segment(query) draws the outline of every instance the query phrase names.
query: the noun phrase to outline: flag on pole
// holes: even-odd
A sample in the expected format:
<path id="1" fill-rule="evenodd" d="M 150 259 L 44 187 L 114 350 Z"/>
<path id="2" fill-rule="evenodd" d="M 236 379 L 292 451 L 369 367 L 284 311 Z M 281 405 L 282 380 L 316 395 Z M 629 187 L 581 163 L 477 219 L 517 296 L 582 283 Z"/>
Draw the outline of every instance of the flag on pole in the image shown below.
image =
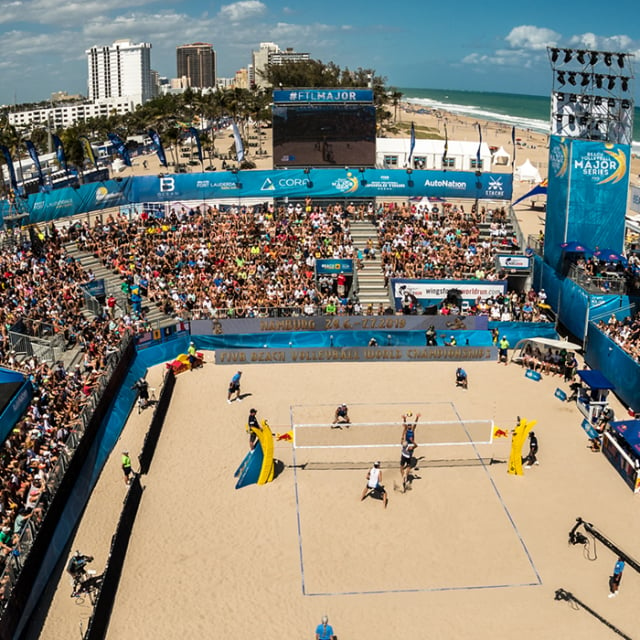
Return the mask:
<path id="1" fill-rule="evenodd" d="M 37 173 L 40 186 L 43 187 L 44 185 L 44 178 L 40 161 L 38 155 L 37 150 L 35 146 L 31 140 L 25 140 L 25 145 L 28 152 L 34 164 Z"/>
<path id="2" fill-rule="evenodd" d="M 202 150 L 199 134 L 195 127 L 192 126 L 188 128 L 188 133 L 192 136 L 195 141 L 197 149 L 197 153 L 200 163 L 204 162 L 203 161 Z"/>
<path id="3" fill-rule="evenodd" d="M 7 165 L 9 175 L 11 187 L 16 194 L 18 193 L 18 188 L 16 176 L 14 167 L 10 151 L 6 145 L 0 145 L 0 151 L 4 157 L 5 161 Z"/>
<path id="4" fill-rule="evenodd" d="M 408 160 L 408 165 L 411 166 L 411 162 L 416 142 L 416 139 L 414 122 L 411 123 L 410 140 L 410 150 Z"/>
<path id="5" fill-rule="evenodd" d="M 444 124 L 444 131 L 445 137 L 444 150 L 442 160 L 442 164 L 443 168 L 447 169 L 447 165 L 448 143 L 448 136 L 446 122 Z"/>
<path id="6" fill-rule="evenodd" d="M 161 139 L 157 131 L 153 129 L 149 129 L 148 134 L 154 145 L 156 149 L 156 151 L 159 161 L 162 166 L 167 167 L 167 162 Z"/>
<path id="7" fill-rule="evenodd" d="M 125 165 L 130 167 L 132 165 L 129 153 L 123 140 L 117 134 L 113 133 L 108 133 L 108 137 L 114 146 L 116 151 L 121 157 Z"/>
<path id="8" fill-rule="evenodd" d="M 243 144 L 241 136 L 236 123 L 235 120 L 232 124 L 233 130 L 233 134 L 235 142 L 236 154 L 238 162 L 242 162 L 245 157 L 245 153 Z"/>
<path id="9" fill-rule="evenodd" d="M 476 123 L 477 129 L 478 129 L 479 139 L 479 144 L 477 149 L 476 158 L 476 170 L 481 170 L 481 154 L 482 138 L 482 134 L 481 127 L 480 123 Z"/>
<path id="10" fill-rule="evenodd" d="M 93 164 L 94 168 L 97 168 L 97 164 L 93 150 L 91 146 L 90 142 L 86 136 L 80 136 L 79 139 L 83 149 L 85 157 Z"/>
<path id="11" fill-rule="evenodd" d="M 514 170 L 516 155 L 516 129 L 514 125 L 512 128 L 512 137 L 511 135 L 513 149 L 512 160 L 512 175 L 514 171 Z"/>
<path id="12" fill-rule="evenodd" d="M 62 141 L 56 134 L 52 134 L 52 140 L 54 145 L 56 156 L 60 166 L 60 168 L 66 172 L 68 171 L 65 153 Z"/>

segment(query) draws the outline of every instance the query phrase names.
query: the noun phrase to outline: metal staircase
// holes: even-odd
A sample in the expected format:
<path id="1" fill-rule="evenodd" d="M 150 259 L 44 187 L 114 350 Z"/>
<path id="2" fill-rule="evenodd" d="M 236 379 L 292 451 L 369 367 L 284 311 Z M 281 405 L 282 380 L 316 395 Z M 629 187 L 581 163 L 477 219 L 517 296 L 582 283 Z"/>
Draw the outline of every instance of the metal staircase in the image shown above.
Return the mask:
<path id="1" fill-rule="evenodd" d="M 372 239 L 376 252 L 375 258 L 362 259 L 362 267 L 356 265 L 358 286 L 358 299 L 365 310 L 369 304 L 376 308 L 381 304 L 386 308 L 391 306 L 389 288 L 384 285 L 384 277 L 378 244 L 377 231 L 375 225 L 368 221 L 353 221 L 350 226 L 350 231 L 354 247 L 364 255 L 368 240 Z"/>

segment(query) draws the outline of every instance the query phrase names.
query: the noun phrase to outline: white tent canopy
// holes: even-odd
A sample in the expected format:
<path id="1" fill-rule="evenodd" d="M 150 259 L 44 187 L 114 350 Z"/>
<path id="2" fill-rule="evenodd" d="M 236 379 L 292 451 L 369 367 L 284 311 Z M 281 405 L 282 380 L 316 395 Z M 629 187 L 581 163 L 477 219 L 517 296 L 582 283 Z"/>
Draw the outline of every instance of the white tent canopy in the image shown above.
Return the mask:
<path id="1" fill-rule="evenodd" d="M 507 165 L 510 159 L 510 155 L 506 152 L 502 145 L 498 150 L 493 153 L 492 159 L 494 164 L 501 165 Z"/>
<path id="2" fill-rule="evenodd" d="M 538 183 L 542 182 L 541 176 L 537 168 L 532 164 L 528 158 L 523 164 L 516 168 L 515 173 L 515 177 L 517 180 L 530 182 L 533 183 Z"/>

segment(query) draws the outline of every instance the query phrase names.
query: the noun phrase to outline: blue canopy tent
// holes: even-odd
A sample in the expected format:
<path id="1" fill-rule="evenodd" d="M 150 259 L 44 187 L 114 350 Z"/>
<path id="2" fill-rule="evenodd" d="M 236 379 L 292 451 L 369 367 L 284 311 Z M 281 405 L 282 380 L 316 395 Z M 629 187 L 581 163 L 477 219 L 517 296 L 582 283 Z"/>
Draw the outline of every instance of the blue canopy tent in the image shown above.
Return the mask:
<path id="1" fill-rule="evenodd" d="M 576 401 L 577 407 L 588 420 L 590 424 L 595 424 L 607 402 L 607 397 L 610 391 L 616 388 L 599 370 L 579 370 L 577 374 L 583 386 Z"/>
<path id="2" fill-rule="evenodd" d="M 4 442 L 15 425 L 27 409 L 33 395 L 33 388 L 29 379 L 22 374 L 12 370 L 0 368 L 0 441 Z"/>

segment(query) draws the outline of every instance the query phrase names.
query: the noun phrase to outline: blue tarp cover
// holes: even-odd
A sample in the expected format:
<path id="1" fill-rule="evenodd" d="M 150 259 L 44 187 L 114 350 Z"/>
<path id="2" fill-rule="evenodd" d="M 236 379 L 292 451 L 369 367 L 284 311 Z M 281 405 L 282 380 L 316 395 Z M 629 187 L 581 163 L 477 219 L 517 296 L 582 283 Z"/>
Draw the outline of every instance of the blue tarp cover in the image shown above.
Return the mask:
<path id="1" fill-rule="evenodd" d="M 615 389 L 615 387 L 599 370 L 581 370 L 577 372 L 580 379 L 592 389 Z"/>

